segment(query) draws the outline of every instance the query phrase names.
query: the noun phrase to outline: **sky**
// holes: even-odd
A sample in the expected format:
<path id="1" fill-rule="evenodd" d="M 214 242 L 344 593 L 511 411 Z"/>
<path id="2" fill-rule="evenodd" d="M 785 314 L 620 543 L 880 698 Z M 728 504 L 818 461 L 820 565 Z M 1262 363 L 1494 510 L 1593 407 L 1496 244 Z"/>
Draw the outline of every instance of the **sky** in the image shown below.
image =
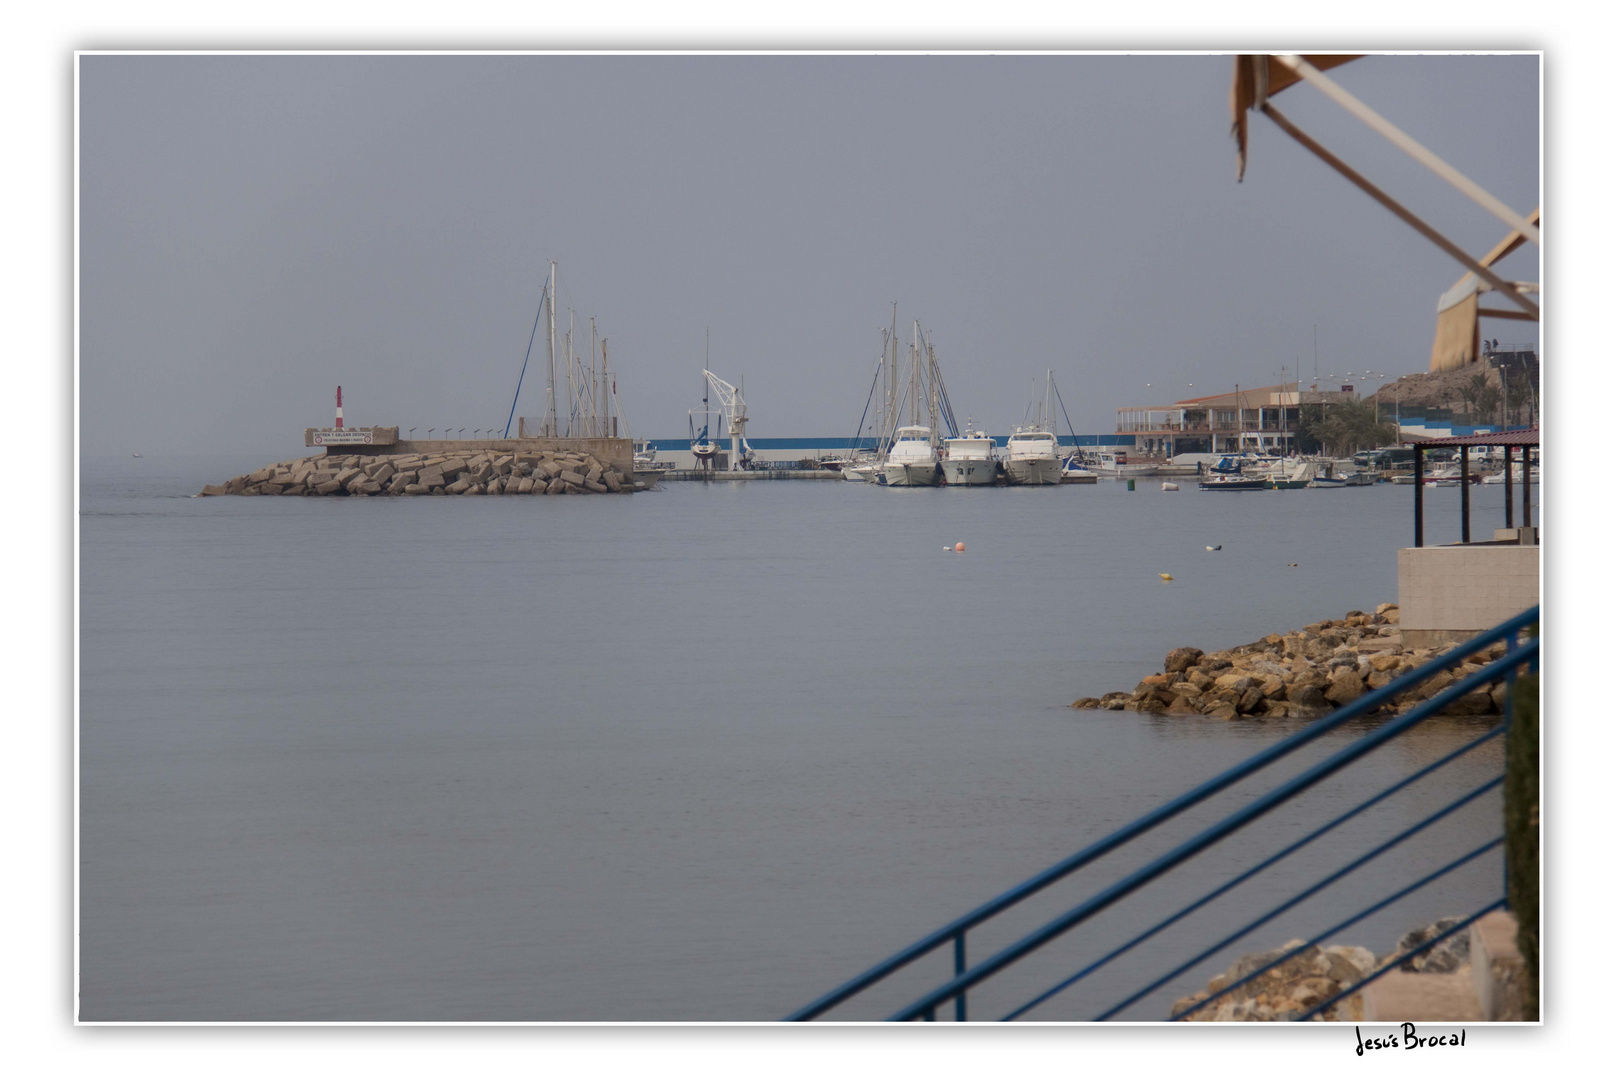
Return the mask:
<path id="1" fill-rule="evenodd" d="M 558 264 L 559 323 L 574 316 L 577 343 L 604 336 L 631 435 L 683 437 L 707 366 L 745 392 L 752 437 L 854 435 L 892 309 L 905 342 L 915 319 L 931 337 L 957 417 L 998 435 L 1023 422 L 1049 368 L 1078 433 L 1113 431 L 1116 408 L 1352 371 L 1391 377 L 1427 369 L 1437 298 L 1464 270 L 1260 116 L 1251 113 L 1249 171 L 1239 184 L 1227 102 L 1232 60 L 1224 55 L 944 55 L 382 56 L 86 54 L 78 62 L 80 452 L 90 455 L 162 454 L 209 447 L 281 457 L 303 454 L 303 428 L 332 423 L 335 386 L 343 385 L 346 424 L 476 430 L 506 425 L 550 261 Z M 1332 70 L 1332 78 L 1510 206 L 1525 212 L 1540 204 L 1541 57 L 1521 55 L 1373 55 Z M 1314 90 L 1302 84 L 1275 99 L 1282 112 L 1469 252 L 1488 251 L 1508 228 Z M 515 412 L 538 417 L 545 410 L 545 328 L 540 329 Z M 1538 250 L 1529 246 L 1500 264 L 1509 278 L 1539 281 Z M 1530 323 L 1485 323 L 1486 336 L 1536 342 Z"/>

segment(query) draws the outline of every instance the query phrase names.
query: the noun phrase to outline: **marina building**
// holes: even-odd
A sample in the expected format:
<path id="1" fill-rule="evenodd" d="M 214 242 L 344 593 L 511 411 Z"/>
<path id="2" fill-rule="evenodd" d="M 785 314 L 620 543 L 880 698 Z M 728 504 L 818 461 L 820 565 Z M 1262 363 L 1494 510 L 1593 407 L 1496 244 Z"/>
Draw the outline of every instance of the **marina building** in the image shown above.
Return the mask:
<path id="1" fill-rule="evenodd" d="M 1246 389 L 1236 386 L 1231 393 L 1189 398 L 1166 405 L 1120 406 L 1116 411 L 1116 441 L 1132 447 L 1144 457 L 1169 459 L 1183 453 L 1235 453 L 1247 450 L 1292 454 L 1302 405 L 1339 403 L 1356 399 L 1353 387 L 1346 385 L 1336 390 L 1304 389 L 1296 382 Z"/>

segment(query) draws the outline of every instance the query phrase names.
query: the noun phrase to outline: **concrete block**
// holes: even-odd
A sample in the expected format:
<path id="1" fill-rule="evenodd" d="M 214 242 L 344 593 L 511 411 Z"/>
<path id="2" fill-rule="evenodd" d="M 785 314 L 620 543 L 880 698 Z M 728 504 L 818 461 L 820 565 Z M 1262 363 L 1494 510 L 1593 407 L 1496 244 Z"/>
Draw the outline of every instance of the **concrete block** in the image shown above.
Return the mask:
<path id="1" fill-rule="evenodd" d="M 313 490 L 317 495 L 330 495 L 341 489 L 341 484 L 335 479 L 326 482 L 314 487 Z"/>
<path id="2" fill-rule="evenodd" d="M 579 472 L 569 469 L 559 473 L 557 478 L 561 480 L 566 485 L 581 486 L 585 481 L 585 476 Z"/>
<path id="3" fill-rule="evenodd" d="M 445 486 L 446 481 L 445 473 L 436 468 L 428 468 L 419 474 L 418 483 L 429 488 Z"/>
<path id="4" fill-rule="evenodd" d="M 1474 990 L 1484 1019 L 1495 1021 L 1517 1021 L 1523 1019 L 1526 973 L 1525 963 L 1517 947 L 1518 920 L 1508 912 L 1497 910 L 1470 925 L 1470 965 Z"/>
<path id="5" fill-rule="evenodd" d="M 1392 970 L 1362 989 L 1364 1021 L 1370 1023 L 1396 1023 L 1403 1022 L 1458 1023 L 1483 1020 L 1469 966 L 1465 965 L 1454 972 L 1446 974 L 1428 974 Z"/>
<path id="6" fill-rule="evenodd" d="M 545 490 L 547 494 L 556 494 L 563 493 L 567 486 L 564 480 L 559 476 L 550 480 Z"/>
<path id="7" fill-rule="evenodd" d="M 516 490 L 518 494 L 528 494 L 532 492 L 536 483 L 532 478 L 524 477 L 517 480 Z"/>
<path id="8" fill-rule="evenodd" d="M 403 488 L 403 494 L 408 495 L 425 495 L 430 493 L 431 489 L 427 485 L 416 483 L 406 484 Z"/>

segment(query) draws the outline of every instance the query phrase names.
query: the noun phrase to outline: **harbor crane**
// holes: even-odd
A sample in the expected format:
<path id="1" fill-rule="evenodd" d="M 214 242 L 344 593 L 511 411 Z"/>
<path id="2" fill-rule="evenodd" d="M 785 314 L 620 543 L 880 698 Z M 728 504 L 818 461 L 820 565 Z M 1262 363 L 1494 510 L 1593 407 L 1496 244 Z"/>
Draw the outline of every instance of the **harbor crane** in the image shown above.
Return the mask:
<path id="1" fill-rule="evenodd" d="M 705 369 L 704 375 L 719 401 L 719 413 L 725 418 L 731 439 L 731 453 L 730 470 L 747 468 L 753 456 L 753 449 L 748 445 L 745 435 L 746 417 L 746 404 L 739 389 Z"/>

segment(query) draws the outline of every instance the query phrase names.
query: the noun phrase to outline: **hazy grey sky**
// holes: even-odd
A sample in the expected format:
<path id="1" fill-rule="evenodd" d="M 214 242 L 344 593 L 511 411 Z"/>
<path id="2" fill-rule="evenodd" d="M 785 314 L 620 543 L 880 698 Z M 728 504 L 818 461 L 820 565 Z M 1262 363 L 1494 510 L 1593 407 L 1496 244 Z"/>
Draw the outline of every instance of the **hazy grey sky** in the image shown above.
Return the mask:
<path id="1" fill-rule="evenodd" d="M 1426 369 L 1437 297 L 1463 273 L 1456 264 L 1257 115 L 1251 115 L 1250 170 L 1237 184 L 1227 105 L 1230 57 L 968 56 L 595 57 L 103 56 L 80 59 L 81 450 L 89 455 L 227 448 L 279 457 L 302 453 L 302 428 L 330 423 L 334 385 L 343 384 L 348 424 L 486 428 L 505 422 L 549 259 L 559 261 L 561 301 L 604 333 L 633 434 L 677 437 L 698 400 L 707 326 L 713 371 L 747 389 L 751 436 L 851 435 L 863 406 L 891 302 L 930 332 L 958 415 L 999 435 L 1023 419 L 1033 384 L 1051 367 L 1080 432 L 1112 431 L 1115 407 L 1275 382 L 1298 362 L 1310 378 L 1315 325 L 1321 373 Z M 1540 203 L 1539 57 L 1378 57 L 1335 68 L 1332 77 L 1510 205 L 1525 212 Z M 1276 99 L 1291 118 L 1474 254 L 1490 249 L 1508 230 L 1305 85 Z M 538 340 L 518 414 L 543 411 L 544 351 Z M 1508 277 L 1537 280 L 1537 250 L 1520 251 L 1501 265 Z M 1497 322 L 1485 331 L 1505 340 L 1535 340 L 1530 324 Z"/>

